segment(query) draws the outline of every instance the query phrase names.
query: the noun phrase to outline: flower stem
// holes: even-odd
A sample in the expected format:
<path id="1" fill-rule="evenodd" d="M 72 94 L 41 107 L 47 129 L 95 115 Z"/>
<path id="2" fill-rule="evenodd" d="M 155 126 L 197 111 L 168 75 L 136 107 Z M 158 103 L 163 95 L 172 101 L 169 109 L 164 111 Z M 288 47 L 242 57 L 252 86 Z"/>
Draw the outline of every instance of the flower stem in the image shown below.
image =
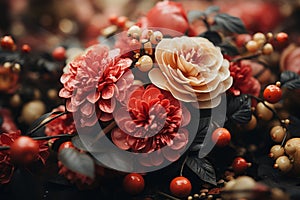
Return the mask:
<path id="1" fill-rule="evenodd" d="M 97 141 L 104 135 L 111 131 L 115 126 L 116 128 L 116 124 L 117 125 L 115 121 L 112 121 L 110 124 L 100 131 L 100 132 L 97 136 L 94 141 L 96 142 Z"/>
<path id="2" fill-rule="evenodd" d="M 272 108 L 266 104 L 264 100 L 260 98 L 253 95 L 248 95 L 252 98 L 258 101 L 259 102 L 263 103 L 265 107 L 272 111 L 272 112 L 276 119 L 278 119 L 282 127 L 284 127 L 286 129 L 284 137 L 281 143 L 282 148 L 283 147 L 286 141 L 286 140 L 288 133 L 288 128 L 286 123 L 285 125 L 284 121 L 283 123 L 276 111 Z"/>
<path id="3" fill-rule="evenodd" d="M 260 51 L 258 52 L 257 53 L 246 56 L 239 57 L 232 60 L 232 62 L 238 62 L 242 60 L 247 60 L 259 57 L 261 54 L 262 56 L 262 52 Z"/>
<path id="4" fill-rule="evenodd" d="M 183 170 L 187 160 L 188 156 L 186 156 L 181 166 L 180 172 L 180 176 L 183 176 Z"/>
<path id="5" fill-rule="evenodd" d="M 77 134 L 59 134 L 61 135 L 46 136 L 36 137 L 32 137 L 32 139 L 37 140 L 47 140 L 55 138 L 63 138 L 72 137 L 76 135 Z"/>
<path id="6" fill-rule="evenodd" d="M 58 118 L 63 115 L 68 113 L 68 111 L 66 111 L 61 113 L 60 113 L 55 116 L 52 118 L 40 124 L 34 128 L 30 131 L 29 131 L 28 135 L 32 134 L 34 133 L 47 124 L 52 121 Z"/>

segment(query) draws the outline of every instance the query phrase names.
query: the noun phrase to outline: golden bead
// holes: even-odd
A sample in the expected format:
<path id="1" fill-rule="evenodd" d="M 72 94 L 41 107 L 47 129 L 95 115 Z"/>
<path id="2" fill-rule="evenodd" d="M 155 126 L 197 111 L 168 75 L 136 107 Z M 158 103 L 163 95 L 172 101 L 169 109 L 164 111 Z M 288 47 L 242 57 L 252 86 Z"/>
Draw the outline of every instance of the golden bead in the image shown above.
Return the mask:
<path id="1" fill-rule="evenodd" d="M 263 50 L 263 54 L 267 55 L 271 55 L 269 54 L 273 53 L 274 50 L 272 45 L 269 43 L 268 43 L 264 45 Z"/>
<path id="2" fill-rule="evenodd" d="M 147 72 L 148 71 L 152 68 L 153 64 L 153 61 L 151 57 L 147 55 L 143 55 L 145 56 L 140 57 L 138 61 L 139 65 L 137 65 L 138 69 L 143 72 Z"/>
<path id="3" fill-rule="evenodd" d="M 163 34 L 159 31 L 155 31 L 150 37 L 150 41 L 152 44 L 156 44 L 160 41 L 162 40 L 163 36 Z"/>
<path id="4" fill-rule="evenodd" d="M 135 25 L 133 26 L 131 26 L 127 32 L 127 33 L 129 37 L 138 38 L 141 36 L 141 32 L 142 32 L 140 27 L 139 27 Z"/>
<path id="5" fill-rule="evenodd" d="M 266 40 L 266 38 L 264 34 L 260 32 L 256 33 L 253 35 L 253 40 L 257 42 L 262 41 L 264 43 Z"/>
<path id="6" fill-rule="evenodd" d="M 248 43 L 247 41 L 246 48 L 249 52 L 256 52 L 258 50 L 259 46 L 257 42 L 252 40 L 251 39 Z"/>

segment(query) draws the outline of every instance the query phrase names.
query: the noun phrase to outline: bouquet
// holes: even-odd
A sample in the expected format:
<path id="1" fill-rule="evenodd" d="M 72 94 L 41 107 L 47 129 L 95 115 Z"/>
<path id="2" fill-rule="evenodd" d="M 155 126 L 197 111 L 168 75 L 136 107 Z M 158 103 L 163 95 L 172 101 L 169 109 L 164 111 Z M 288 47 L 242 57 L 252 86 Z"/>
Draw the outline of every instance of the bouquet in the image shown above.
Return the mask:
<path id="1" fill-rule="evenodd" d="M 299 70 L 291 67 L 295 59 L 290 53 L 291 46 L 282 53 L 288 44 L 288 36 L 285 32 L 269 33 L 256 32 L 248 33 L 241 19 L 222 12 L 217 6 L 212 6 L 203 11 L 194 10 L 187 14 L 180 3 L 169 1 L 159 2 L 144 16 L 133 22 L 123 16 L 110 16 L 110 25 L 101 29 L 101 34 L 95 44 L 85 49 L 79 49 L 76 54 L 63 47 L 56 48 L 49 57 L 33 54 L 28 44 L 24 44 L 19 51 L 12 37 L 4 36 L 1 40 L 0 92 L 5 96 L 1 110 L 2 122 L 0 139 L 1 149 L 0 167 L 3 171 L 0 177 L 0 184 L 8 184 L 17 168 L 32 170 L 36 167 L 49 173 L 48 167 L 52 162 L 56 163 L 56 172 L 67 180 L 81 189 L 101 188 L 107 192 L 117 191 L 116 199 L 124 195 L 129 199 L 133 196 L 156 199 L 163 198 L 174 199 L 181 198 L 196 199 L 267 198 L 288 198 L 282 191 L 257 182 L 251 176 L 251 170 L 257 167 L 257 153 L 261 151 L 273 158 L 276 171 L 298 175 L 300 170 L 299 139 L 294 131 L 298 121 L 297 114 L 293 114 L 286 101 L 294 101 L 289 97 L 292 90 L 298 96 L 300 85 Z M 281 69 L 272 69 L 267 67 L 274 53 L 282 54 Z M 29 88 L 41 80 L 40 90 L 34 89 L 26 93 L 27 83 Z M 10 111 L 16 111 L 20 120 L 17 126 Z M 260 133 L 267 130 L 271 133 L 265 137 Z M 105 180 L 117 186 L 104 185 Z M 158 176 L 162 178 L 162 183 L 157 183 Z M 202 29 L 194 25 L 201 23 Z M 121 183 L 123 190 L 117 189 Z M 103 198 L 107 198 L 102 191 Z"/>

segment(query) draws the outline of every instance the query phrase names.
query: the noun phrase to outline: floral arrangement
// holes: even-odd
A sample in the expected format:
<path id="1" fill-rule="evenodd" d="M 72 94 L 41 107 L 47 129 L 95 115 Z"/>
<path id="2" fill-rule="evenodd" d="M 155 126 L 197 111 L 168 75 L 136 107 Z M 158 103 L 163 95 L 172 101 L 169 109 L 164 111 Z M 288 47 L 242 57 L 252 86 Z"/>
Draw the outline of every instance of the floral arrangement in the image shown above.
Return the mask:
<path id="1" fill-rule="evenodd" d="M 261 151 L 270 156 L 276 172 L 286 177 L 288 173 L 298 176 L 300 169 L 299 138 L 297 134 L 299 127 L 299 113 L 295 112 L 293 105 L 299 106 L 298 98 L 300 85 L 299 68 L 297 64 L 298 47 L 289 45 L 288 36 L 285 32 L 267 33 L 258 32 L 248 33 L 241 19 L 221 12 L 218 7 L 212 6 L 203 11 L 191 11 L 187 13 L 179 2 L 163 1 L 157 3 L 146 15 L 133 22 L 123 16 L 110 16 L 110 25 L 103 28 L 96 44 L 89 47 L 75 55 L 68 55 L 68 48 L 59 47 L 46 57 L 33 53 L 28 43 L 19 48 L 11 36 L 2 36 L 1 43 L 0 90 L 3 97 L 0 112 L 1 119 L 0 150 L 0 185 L 9 184 L 15 171 L 19 169 L 46 171 L 60 177 L 59 182 L 75 184 L 80 189 L 90 189 L 101 188 L 103 198 L 108 198 L 113 191 L 117 192 L 115 198 L 178 199 L 231 199 L 235 198 L 256 199 L 289 199 L 282 190 L 255 181 L 263 178 L 251 176 L 254 170 L 260 170 L 258 156 Z M 271 58 L 275 54 L 281 55 L 278 69 L 270 68 Z M 206 27 L 204 31 L 195 25 L 200 23 Z M 41 88 L 27 90 L 38 84 Z M 54 172 L 49 169 L 55 163 Z M 162 179 L 161 183 L 157 184 L 158 177 Z M 271 134 L 262 134 L 268 130 Z M 19 120 L 15 123 L 16 115 Z"/>

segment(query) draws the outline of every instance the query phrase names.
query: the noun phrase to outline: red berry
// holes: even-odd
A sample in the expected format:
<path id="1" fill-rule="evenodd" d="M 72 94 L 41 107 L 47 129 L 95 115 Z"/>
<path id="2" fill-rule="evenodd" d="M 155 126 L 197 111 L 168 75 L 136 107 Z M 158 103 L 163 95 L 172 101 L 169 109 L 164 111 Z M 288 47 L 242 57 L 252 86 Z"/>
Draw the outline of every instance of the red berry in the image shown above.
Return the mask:
<path id="1" fill-rule="evenodd" d="M 58 47 L 54 49 L 52 53 L 52 56 L 55 60 L 62 61 L 66 58 L 66 51 L 64 47 Z"/>
<path id="2" fill-rule="evenodd" d="M 227 129 L 223 128 L 217 128 L 212 134 L 212 138 L 213 142 L 215 142 L 217 146 L 222 147 L 227 146 L 230 142 L 231 138 L 231 134 L 230 133 Z"/>
<path id="3" fill-rule="evenodd" d="M 13 38 L 10 36 L 5 36 L 1 38 L 1 46 L 3 49 L 14 50 L 15 46 L 15 44 Z"/>
<path id="4" fill-rule="evenodd" d="M 109 22 L 112 24 L 116 25 L 118 20 L 118 16 L 114 14 L 110 16 L 109 17 Z"/>
<path id="5" fill-rule="evenodd" d="M 141 193 L 143 191 L 145 184 L 144 179 L 140 174 L 134 173 L 129 173 L 131 174 L 126 175 L 124 179 L 123 180 L 123 187 L 126 192 L 130 194 L 135 195 Z"/>
<path id="6" fill-rule="evenodd" d="M 234 172 L 238 173 L 242 173 L 243 172 L 249 167 L 250 163 L 247 163 L 247 162 L 244 158 L 240 157 L 236 157 L 238 158 L 235 158 L 232 164 L 232 169 L 233 167 Z"/>
<path id="7" fill-rule="evenodd" d="M 287 41 L 288 39 L 288 34 L 284 33 L 285 32 L 281 32 L 276 35 L 276 39 L 279 43 L 283 43 Z"/>
<path id="8" fill-rule="evenodd" d="M 22 45 L 22 49 L 21 47 L 22 52 L 27 53 L 29 53 L 31 51 L 31 47 L 27 44 Z"/>
<path id="9" fill-rule="evenodd" d="M 121 17 L 118 17 L 116 24 L 117 22 L 117 26 L 121 27 L 125 27 L 125 25 L 128 20 L 128 18 L 124 16 L 119 16 Z"/>
<path id="10" fill-rule="evenodd" d="M 265 89 L 263 93 L 263 95 L 264 99 L 270 103 L 276 103 L 281 100 L 282 95 L 282 91 L 279 86 L 273 85 L 268 85 Z"/>
<path id="11" fill-rule="evenodd" d="M 58 151 L 59 153 L 62 149 L 69 148 L 74 148 L 74 146 L 72 142 L 70 141 L 66 141 L 68 142 L 63 142 L 59 147 Z"/>
<path id="12" fill-rule="evenodd" d="M 192 187 L 191 182 L 186 178 L 182 176 L 180 176 L 173 179 L 170 184 L 170 190 L 172 194 L 178 197 L 182 198 L 186 197 L 191 193 Z"/>
<path id="13" fill-rule="evenodd" d="M 11 146 L 10 151 L 11 153 L 11 157 L 13 161 L 21 164 L 27 164 L 33 161 L 37 158 L 39 151 L 39 144 L 33 139 L 27 136 L 21 136 L 15 140 Z"/>

